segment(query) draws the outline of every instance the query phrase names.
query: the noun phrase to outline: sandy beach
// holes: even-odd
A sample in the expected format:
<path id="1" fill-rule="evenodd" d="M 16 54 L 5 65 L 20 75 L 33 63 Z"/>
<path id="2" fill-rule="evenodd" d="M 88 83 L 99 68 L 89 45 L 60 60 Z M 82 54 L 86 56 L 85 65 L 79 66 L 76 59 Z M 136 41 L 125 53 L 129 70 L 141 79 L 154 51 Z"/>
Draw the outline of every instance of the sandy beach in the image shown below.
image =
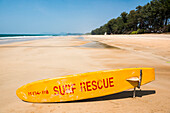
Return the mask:
<path id="1" fill-rule="evenodd" d="M 65 36 L 60 36 L 47 39 L 19 42 L 0 45 L 0 94 L 0 113 L 64 113 L 74 113 L 97 112 L 106 113 L 137 113 L 170 113 L 170 81 L 170 35 L 166 34 L 144 34 L 140 35 L 99 35 Z M 114 69 L 125 68 L 132 68 L 135 67 L 151 67 L 155 68 L 156 80 L 141 87 L 143 91 L 140 94 L 137 92 L 137 98 L 132 98 L 132 89 L 126 91 L 115 95 L 111 95 L 101 98 L 92 99 L 87 101 L 56 103 L 32 103 L 24 102 L 16 96 L 16 90 L 23 85 L 38 80 L 60 76 L 94 71 Z M 142 94 L 142 97 L 138 96 Z"/>

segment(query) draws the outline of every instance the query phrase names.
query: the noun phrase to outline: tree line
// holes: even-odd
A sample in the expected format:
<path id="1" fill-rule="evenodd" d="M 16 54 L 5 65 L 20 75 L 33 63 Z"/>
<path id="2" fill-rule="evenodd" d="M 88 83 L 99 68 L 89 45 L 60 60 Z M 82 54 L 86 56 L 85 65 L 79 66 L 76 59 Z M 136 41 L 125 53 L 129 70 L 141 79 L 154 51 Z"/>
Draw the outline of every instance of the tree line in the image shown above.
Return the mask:
<path id="1" fill-rule="evenodd" d="M 111 19 L 109 22 L 99 28 L 96 29 L 91 31 L 91 34 L 94 35 L 101 35 L 106 33 L 109 34 L 135 34 L 156 32 L 159 33 L 166 32 L 170 32 L 170 0 L 153 0 L 143 6 L 137 6 L 135 10 L 131 10 L 129 13 L 123 12 L 121 13 L 119 17 Z"/>

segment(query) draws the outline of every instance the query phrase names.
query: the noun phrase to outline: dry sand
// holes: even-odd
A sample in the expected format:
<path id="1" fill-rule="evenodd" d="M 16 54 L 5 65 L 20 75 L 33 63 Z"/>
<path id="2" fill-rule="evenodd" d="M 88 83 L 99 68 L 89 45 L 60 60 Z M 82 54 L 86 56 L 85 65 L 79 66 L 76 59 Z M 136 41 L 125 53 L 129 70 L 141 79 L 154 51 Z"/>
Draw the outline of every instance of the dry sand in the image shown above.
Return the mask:
<path id="1" fill-rule="evenodd" d="M 153 35 L 124 35 L 102 36 L 76 36 L 56 37 L 49 39 L 38 40 L 22 42 L 18 42 L 9 44 L 0 45 L 0 98 L 0 113 L 47 113 L 51 112 L 54 113 L 59 112 L 63 113 L 72 112 L 79 113 L 83 112 L 87 112 L 126 113 L 124 112 L 133 113 L 170 113 L 170 81 L 170 35 L 157 35 L 151 34 Z M 30 103 L 21 101 L 16 95 L 16 89 L 25 84 L 30 82 L 47 78 L 51 78 L 63 75 L 73 74 L 108 69 L 127 68 L 131 67 L 154 67 L 156 71 L 156 80 L 146 85 L 142 86 L 143 91 L 141 92 L 142 97 L 131 98 L 132 94 L 131 90 L 126 91 L 116 95 L 112 95 L 101 98 L 93 99 L 86 101 L 67 103 Z M 78 47 L 87 43 L 91 43 L 91 41 L 97 41 L 113 46 L 120 48 L 102 48 L 82 47 Z M 76 37 L 84 37 L 86 40 L 82 40 Z"/>

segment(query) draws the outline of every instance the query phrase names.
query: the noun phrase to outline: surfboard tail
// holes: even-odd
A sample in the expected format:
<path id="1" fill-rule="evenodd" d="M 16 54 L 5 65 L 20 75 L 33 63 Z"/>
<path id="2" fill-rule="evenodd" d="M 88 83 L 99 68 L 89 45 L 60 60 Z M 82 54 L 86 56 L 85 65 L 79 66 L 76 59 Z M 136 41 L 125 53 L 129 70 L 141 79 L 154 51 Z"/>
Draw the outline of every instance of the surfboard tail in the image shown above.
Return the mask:
<path id="1" fill-rule="evenodd" d="M 138 76 L 133 76 L 127 79 L 126 79 L 131 85 L 140 89 L 141 85 L 147 84 L 148 83 L 154 80 L 155 80 L 155 72 L 154 68 L 143 68 L 139 69 L 138 75 L 139 74 Z"/>

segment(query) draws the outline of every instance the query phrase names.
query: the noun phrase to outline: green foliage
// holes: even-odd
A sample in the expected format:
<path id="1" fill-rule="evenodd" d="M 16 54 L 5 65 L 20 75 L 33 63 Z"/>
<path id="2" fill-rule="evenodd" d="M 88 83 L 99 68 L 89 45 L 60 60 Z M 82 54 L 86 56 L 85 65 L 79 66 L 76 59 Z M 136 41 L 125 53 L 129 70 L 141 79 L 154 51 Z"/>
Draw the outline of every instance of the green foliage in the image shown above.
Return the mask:
<path id="1" fill-rule="evenodd" d="M 123 12 L 120 15 L 120 16 L 115 19 L 111 19 L 109 22 L 99 28 L 96 29 L 91 32 L 92 35 L 102 35 L 106 32 L 109 34 L 137 34 L 153 32 L 169 32 L 170 28 L 169 29 L 170 11 L 170 0 L 153 0 L 150 2 L 143 6 L 137 6 L 135 10 L 131 10 L 129 13 Z"/>
<path id="2" fill-rule="evenodd" d="M 137 32 L 137 34 L 141 34 L 144 33 L 144 29 L 138 29 Z"/>
<path id="3" fill-rule="evenodd" d="M 166 26 L 165 25 L 165 30 L 166 32 L 170 32 L 170 24 Z"/>
<path id="4" fill-rule="evenodd" d="M 133 31 L 129 34 L 140 34 L 144 33 L 144 29 L 138 29 L 137 31 Z"/>
<path id="5" fill-rule="evenodd" d="M 137 31 L 132 31 L 131 34 L 137 34 Z"/>
<path id="6" fill-rule="evenodd" d="M 122 14 L 121 12 L 121 17 L 124 23 L 128 22 L 127 21 L 127 17 L 128 13 L 124 12 Z"/>

